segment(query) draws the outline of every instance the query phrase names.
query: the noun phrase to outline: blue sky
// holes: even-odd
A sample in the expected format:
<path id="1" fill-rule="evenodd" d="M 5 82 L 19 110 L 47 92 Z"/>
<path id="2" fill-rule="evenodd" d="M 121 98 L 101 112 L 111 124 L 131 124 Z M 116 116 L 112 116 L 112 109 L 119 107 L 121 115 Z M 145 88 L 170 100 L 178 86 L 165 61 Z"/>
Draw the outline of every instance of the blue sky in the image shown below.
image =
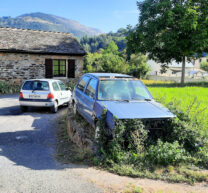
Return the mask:
<path id="1" fill-rule="evenodd" d="M 70 19 L 76 20 L 82 24 L 85 25 L 103 30 L 104 32 L 115 31 L 121 27 L 125 27 L 129 24 L 134 25 L 138 22 L 138 12 L 136 4 L 136 0 L 5 0 L 1 1 L 0 10 L 0 17 L 5 16 L 10 16 L 15 17 L 25 13 L 38 12 L 42 12 L 52 14 Z"/>

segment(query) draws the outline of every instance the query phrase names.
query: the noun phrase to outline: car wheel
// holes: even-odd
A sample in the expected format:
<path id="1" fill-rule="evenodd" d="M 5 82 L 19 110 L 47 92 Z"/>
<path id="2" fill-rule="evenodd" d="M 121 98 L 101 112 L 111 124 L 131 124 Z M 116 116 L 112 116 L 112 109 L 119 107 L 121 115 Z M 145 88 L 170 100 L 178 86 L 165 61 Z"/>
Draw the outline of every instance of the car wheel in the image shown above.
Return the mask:
<path id="1" fill-rule="evenodd" d="M 69 107 L 70 103 L 71 102 L 68 102 L 64 104 L 66 107 Z"/>
<path id="2" fill-rule="evenodd" d="M 58 105 L 57 101 L 54 101 L 54 105 L 51 107 L 51 111 L 52 113 L 56 113 L 58 110 Z"/>
<path id="3" fill-rule="evenodd" d="M 22 112 L 26 112 L 28 108 L 27 106 L 20 106 L 20 108 Z"/>
<path id="4" fill-rule="evenodd" d="M 73 111 L 74 115 L 77 115 L 77 106 L 75 102 L 73 104 Z"/>
<path id="5" fill-rule="evenodd" d="M 94 137 L 96 141 L 99 137 L 100 135 L 100 126 L 98 122 L 98 120 L 95 125 L 95 136 Z"/>

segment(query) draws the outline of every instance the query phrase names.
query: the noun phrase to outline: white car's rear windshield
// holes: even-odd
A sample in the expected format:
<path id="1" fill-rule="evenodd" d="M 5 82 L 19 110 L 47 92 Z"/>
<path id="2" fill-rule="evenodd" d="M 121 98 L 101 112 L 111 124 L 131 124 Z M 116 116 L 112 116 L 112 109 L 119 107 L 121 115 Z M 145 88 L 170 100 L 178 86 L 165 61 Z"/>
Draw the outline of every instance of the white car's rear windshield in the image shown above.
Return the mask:
<path id="1" fill-rule="evenodd" d="M 49 89 L 49 85 L 47 81 L 26 81 L 23 86 L 22 89 L 23 90 L 35 90 L 44 91 L 48 91 Z"/>

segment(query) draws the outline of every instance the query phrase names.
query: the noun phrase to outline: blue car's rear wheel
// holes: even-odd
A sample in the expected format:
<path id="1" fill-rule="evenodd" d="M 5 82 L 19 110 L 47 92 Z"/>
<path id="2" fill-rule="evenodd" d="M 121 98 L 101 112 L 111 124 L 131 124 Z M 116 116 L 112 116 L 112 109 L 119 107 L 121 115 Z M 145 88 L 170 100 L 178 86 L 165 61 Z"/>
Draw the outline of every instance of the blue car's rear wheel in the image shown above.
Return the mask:
<path id="1" fill-rule="evenodd" d="M 73 102 L 73 112 L 75 116 L 77 113 L 77 106 L 75 102 Z"/>

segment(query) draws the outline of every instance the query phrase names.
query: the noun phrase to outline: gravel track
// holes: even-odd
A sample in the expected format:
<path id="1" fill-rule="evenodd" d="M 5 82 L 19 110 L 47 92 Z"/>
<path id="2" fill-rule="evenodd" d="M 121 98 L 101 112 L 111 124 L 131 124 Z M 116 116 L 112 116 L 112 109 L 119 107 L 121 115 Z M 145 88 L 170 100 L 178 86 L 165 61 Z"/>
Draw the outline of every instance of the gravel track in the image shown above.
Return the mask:
<path id="1" fill-rule="evenodd" d="M 72 168 L 65 165 L 64 166 L 58 163 L 54 158 L 54 153 L 55 136 L 57 125 L 57 120 L 63 115 L 67 108 L 61 108 L 57 114 L 51 114 L 49 110 L 45 109 L 31 108 L 27 113 L 21 113 L 18 103 L 18 95 L 4 95 L 0 97 L 0 177 L 0 193 L 50 193 L 54 192 L 59 193 L 71 192 L 78 193 L 90 193 L 103 192 L 100 188 L 83 177 L 76 172 L 76 168 L 81 169 L 77 165 Z"/>

